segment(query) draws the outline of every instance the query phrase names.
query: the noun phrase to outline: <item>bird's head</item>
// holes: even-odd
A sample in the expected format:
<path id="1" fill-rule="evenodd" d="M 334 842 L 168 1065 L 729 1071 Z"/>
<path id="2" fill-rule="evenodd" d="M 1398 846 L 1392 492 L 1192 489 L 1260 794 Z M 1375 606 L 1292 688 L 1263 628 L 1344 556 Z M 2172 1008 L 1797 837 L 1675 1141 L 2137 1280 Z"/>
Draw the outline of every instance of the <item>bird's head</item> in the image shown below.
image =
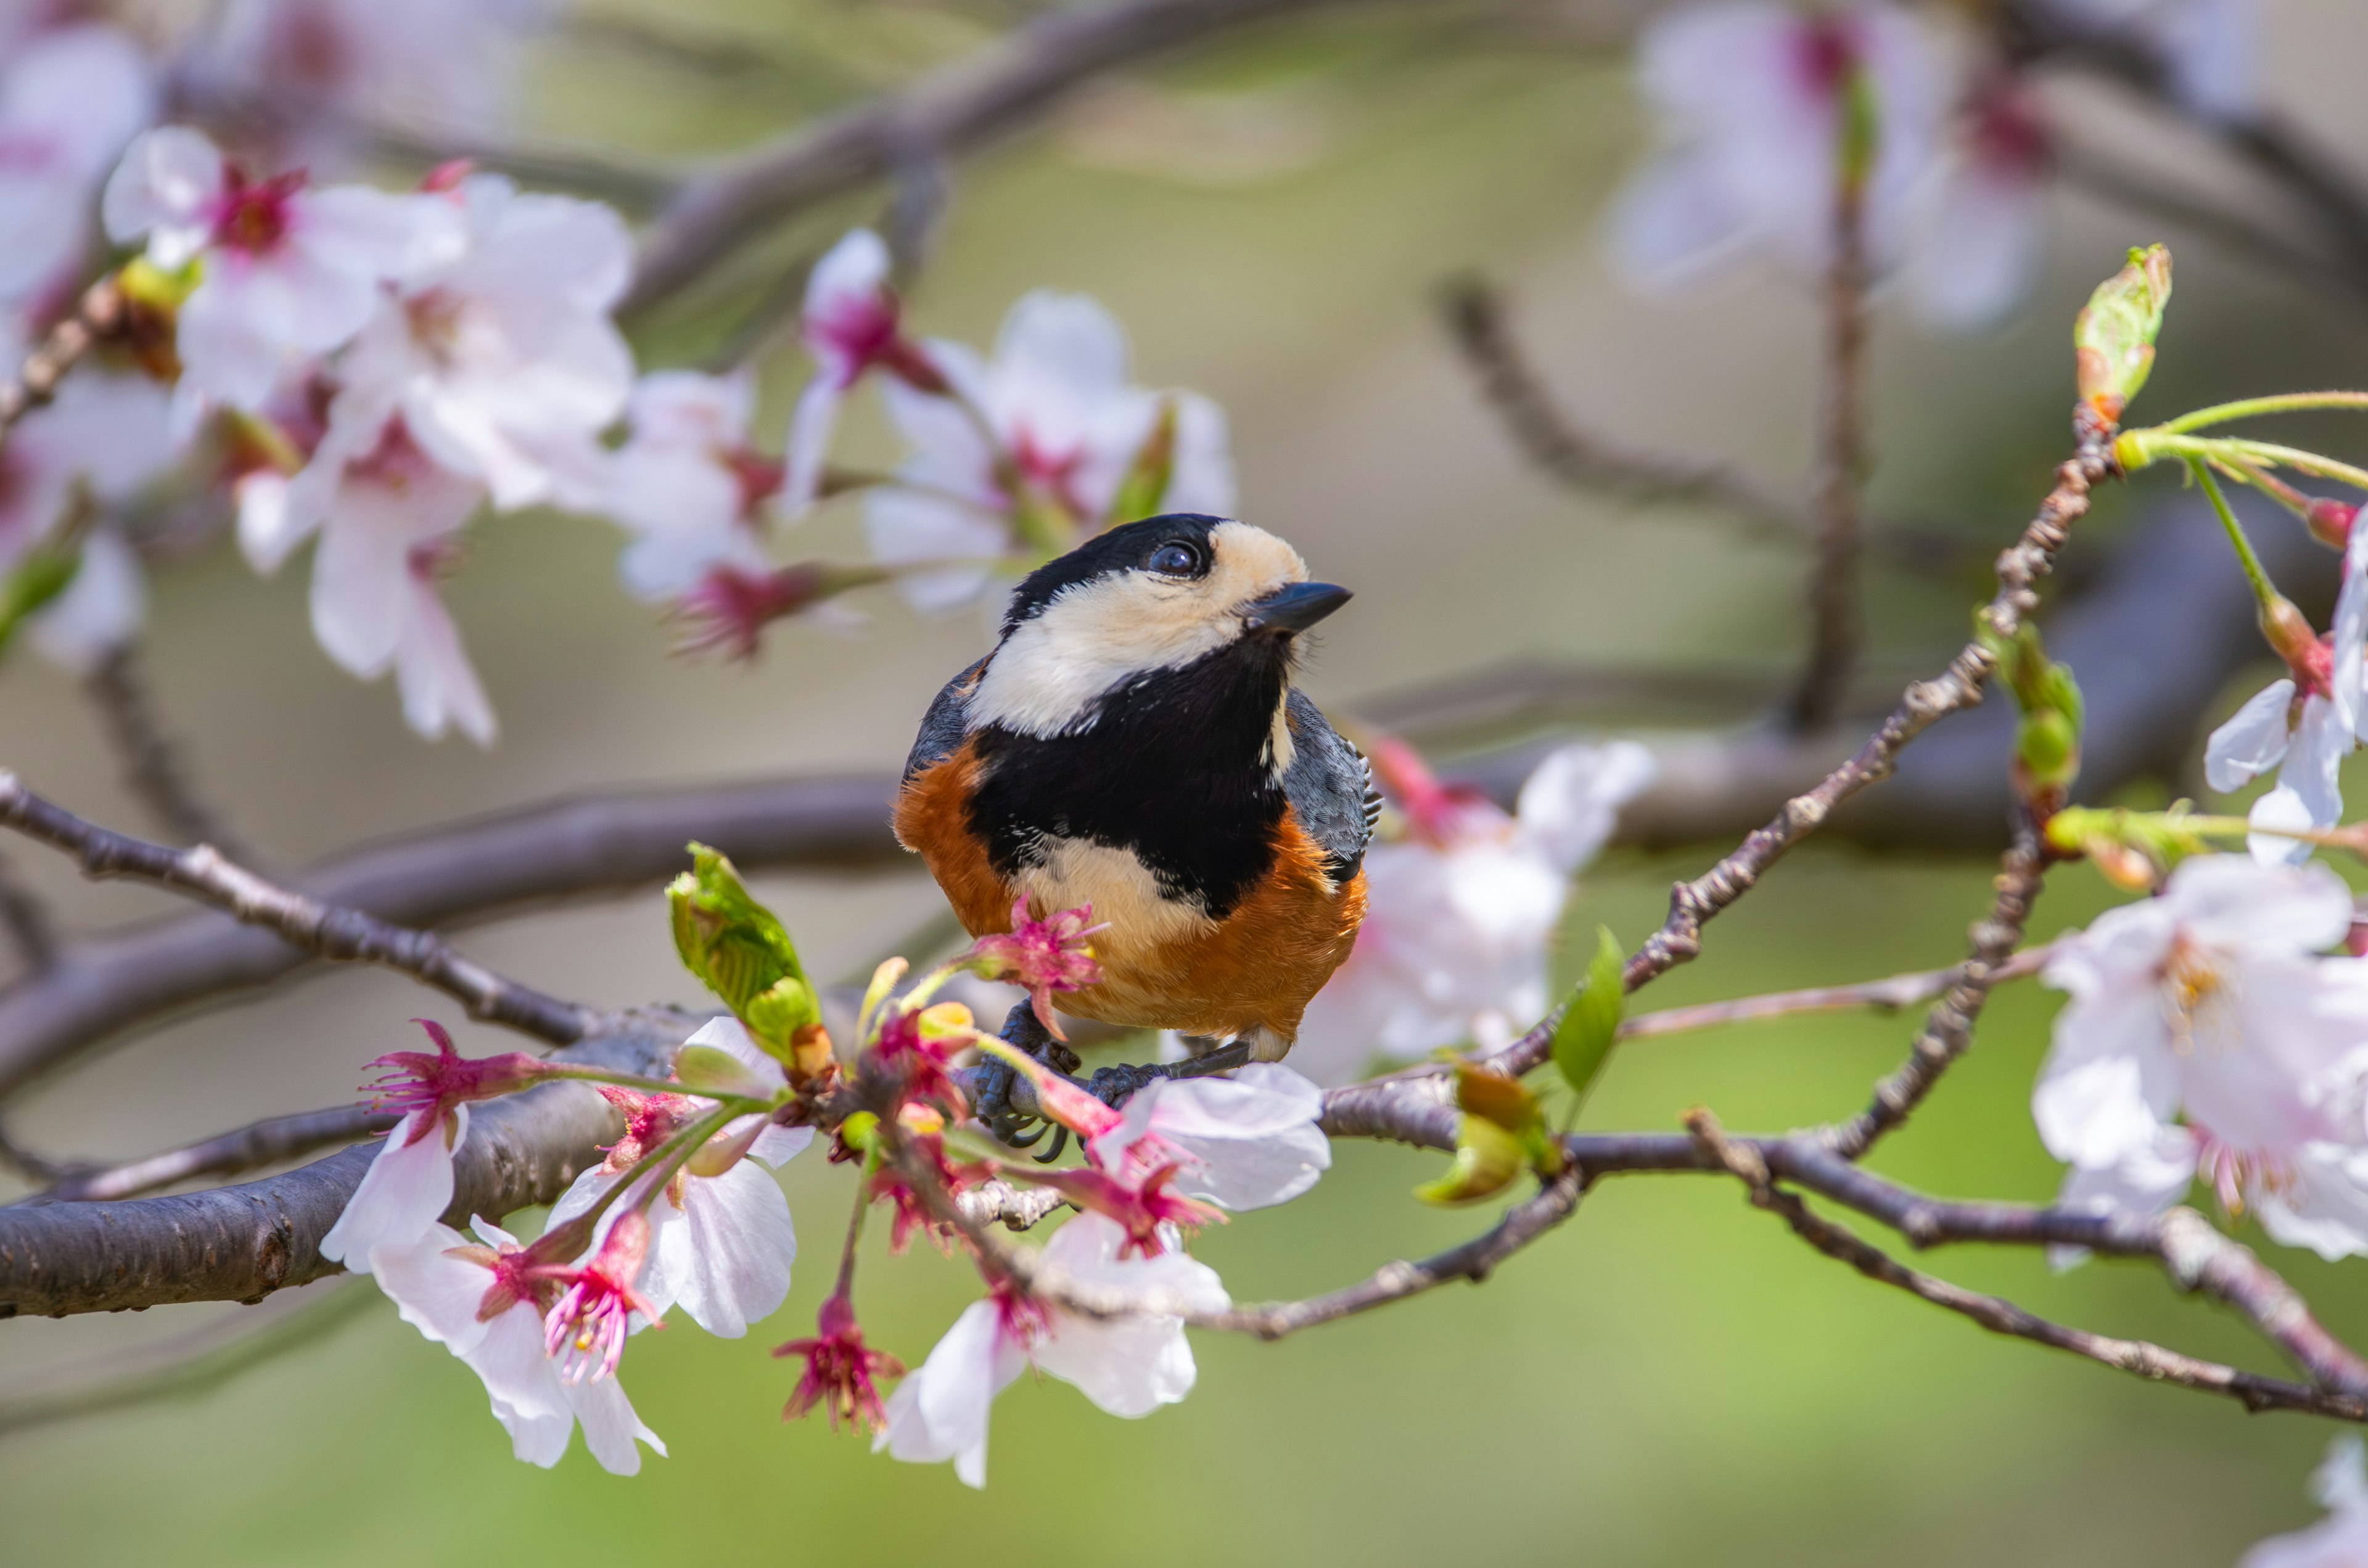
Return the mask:
<path id="1" fill-rule="evenodd" d="M 1310 581 L 1304 561 L 1286 541 L 1247 523 L 1193 514 L 1173 514 L 1111 528 L 1033 572 L 1015 591 L 998 645 L 969 705 L 970 722 L 1040 736 L 1071 733 L 1091 724 L 1104 696 L 1147 676 L 1231 657 L 1274 667 L 1278 679 L 1288 672 L 1296 637 L 1349 600 L 1349 589 Z"/>

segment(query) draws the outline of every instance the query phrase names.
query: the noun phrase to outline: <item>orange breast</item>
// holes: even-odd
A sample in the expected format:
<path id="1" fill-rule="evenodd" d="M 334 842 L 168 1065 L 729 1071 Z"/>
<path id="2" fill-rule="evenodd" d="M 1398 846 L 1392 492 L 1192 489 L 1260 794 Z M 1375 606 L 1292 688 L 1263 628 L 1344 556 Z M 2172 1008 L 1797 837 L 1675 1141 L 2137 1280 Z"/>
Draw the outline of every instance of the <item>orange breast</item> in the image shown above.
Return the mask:
<path id="1" fill-rule="evenodd" d="M 973 936 L 1009 929 L 1011 904 L 1025 891 L 1038 917 L 1090 900 L 1099 918 L 1112 924 L 1094 940 L 1105 978 L 1099 985 L 1061 997 L 1062 1011 L 1113 1024 L 1224 1037 L 1262 1028 L 1289 1041 L 1309 1000 L 1348 956 L 1364 915 L 1367 889 L 1361 873 L 1336 888 L 1324 874 L 1325 853 L 1288 811 L 1275 831 L 1276 862 L 1247 897 L 1220 922 L 1160 896 L 1154 878 L 1130 855 L 1087 846 L 1055 846 L 1044 863 L 1009 882 L 998 873 L 968 826 L 967 807 L 980 764 L 968 743 L 951 756 L 911 779 L 899 796 L 894 826 L 901 842 L 922 856 L 965 927 Z"/>

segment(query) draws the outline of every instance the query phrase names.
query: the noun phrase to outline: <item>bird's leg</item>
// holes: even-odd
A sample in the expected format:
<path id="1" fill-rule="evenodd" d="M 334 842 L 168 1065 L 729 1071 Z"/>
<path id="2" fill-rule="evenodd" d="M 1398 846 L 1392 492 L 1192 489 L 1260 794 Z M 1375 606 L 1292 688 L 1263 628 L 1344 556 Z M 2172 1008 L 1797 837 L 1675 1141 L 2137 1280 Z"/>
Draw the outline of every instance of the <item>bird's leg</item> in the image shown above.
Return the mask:
<path id="1" fill-rule="evenodd" d="M 1012 1147 L 1030 1148 L 1044 1135 L 1044 1128 L 1029 1134 L 1026 1130 L 1037 1118 L 1016 1110 L 1009 1096 L 1017 1074 L 1009 1064 L 988 1055 L 979 1065 L 973 1112 L 995 1138 Z M 1073 1073 L 1082 1062 L 1076 1053 L 1050 1034 L 1027 1001 L 1013 1006 L 999 1034 L 1002 1040 L 1064 1074 Z"/>
<path id="2" fill-rule="evenodd" d="M 1197 1077 L 1224 1072 L 1247 1064 L 1250 1060 L 1254 1043 L 1247 1037 L 1176 1062 L 1151 1064 L 1123 1064 L 1098 1069 L 1087 1085 L 1087 1090 L 1113 1108 L 1121 1107 L 1134 1093 L 1161 1079 Z"/>

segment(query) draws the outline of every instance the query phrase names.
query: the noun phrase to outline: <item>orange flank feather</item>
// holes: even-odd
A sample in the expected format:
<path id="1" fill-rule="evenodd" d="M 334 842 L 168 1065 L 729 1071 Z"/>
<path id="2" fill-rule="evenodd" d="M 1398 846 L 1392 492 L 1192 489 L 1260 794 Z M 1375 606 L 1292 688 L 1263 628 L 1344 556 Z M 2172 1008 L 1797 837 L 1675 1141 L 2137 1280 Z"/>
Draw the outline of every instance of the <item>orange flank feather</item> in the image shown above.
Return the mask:
<path id="1" fill-rule="evenodd" d="M 1159 897 L 1154 878 L 1130 855 L 1106 850 L 1053 856 L 1045 870 L 1026 872 L 1016 886 L 996 871 L 981 841 L 970 831 L 967 811 L 980 767 L 973 747 L 968 744 L 910 779 L 900 794 L 894 824 L 900 843 L 921 855 L 972 936 L 1008 931 L 1012 903 L 1025 891 L 1037 918 L 1090 897 L 1097 920 L 1111 922 L 1093 941 L 1105 977 L 1100 984 L 1060 997 L 1061 1011 L 1115 1025 L 1223 1037 L 1263 1028 L 1286 1042 L 1293 1038 L 1309 1000 L 1349 955 L 1365 912 L 1366 888 L 1362 871 L 1337 888 L 1325 874 L 1326 853 L 1288 810 L 1274 832 L 1275 863 L 1222 922 Z"/>

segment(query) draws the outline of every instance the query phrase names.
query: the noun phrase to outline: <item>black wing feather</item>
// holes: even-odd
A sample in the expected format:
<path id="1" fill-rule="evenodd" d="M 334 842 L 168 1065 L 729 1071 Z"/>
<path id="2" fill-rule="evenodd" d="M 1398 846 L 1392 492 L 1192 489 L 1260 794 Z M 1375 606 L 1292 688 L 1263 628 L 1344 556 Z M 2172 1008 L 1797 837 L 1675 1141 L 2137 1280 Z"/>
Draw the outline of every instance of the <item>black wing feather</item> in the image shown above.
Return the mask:
<path id="1" fill-rule="evenodd" d="M 1286 715 L 1294 754 L 1282 779 L 1286 797 L 1303 826 L 1326 852 L 1326 869 L 1336 882 L 1345 882 L 1357 874 L 1382 806 L 1364 756 L 1335 731 L 1315 702 L 1294 687 L 1287 695 Z"/>
<path id="2" fill-rule="evenodd" d="M 988 661 L 984 657 L 946 683 L 928 710 L 904 767 L 902 778 L 905 782 L 951 756 L 962 744 L 967 733 L 966 703 Z"/>

